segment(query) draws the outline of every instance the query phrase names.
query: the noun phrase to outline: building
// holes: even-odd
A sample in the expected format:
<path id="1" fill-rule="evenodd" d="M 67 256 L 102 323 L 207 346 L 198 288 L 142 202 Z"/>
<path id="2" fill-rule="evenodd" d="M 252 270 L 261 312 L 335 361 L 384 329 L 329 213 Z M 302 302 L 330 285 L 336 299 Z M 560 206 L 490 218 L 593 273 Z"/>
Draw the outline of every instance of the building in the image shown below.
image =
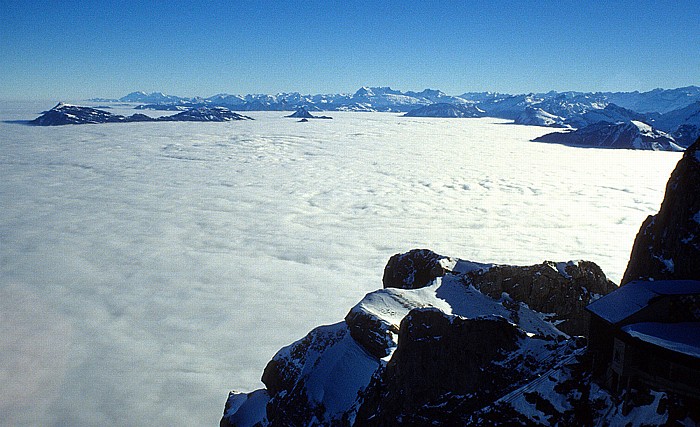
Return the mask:
<path id="1" fill-rule="evenodd" d="M 639 384 L 693 398 L 700 399 L 700 281 L 680 280 L 676 281 L 637 281 L 628 283 L 587 306 L 587 310 L 591 315 L 589 326 L 589 350 L 593 357 L 595 374 L 603 377 L 606 384 L 613 392 L 619 392 L 631 386 Z"/>

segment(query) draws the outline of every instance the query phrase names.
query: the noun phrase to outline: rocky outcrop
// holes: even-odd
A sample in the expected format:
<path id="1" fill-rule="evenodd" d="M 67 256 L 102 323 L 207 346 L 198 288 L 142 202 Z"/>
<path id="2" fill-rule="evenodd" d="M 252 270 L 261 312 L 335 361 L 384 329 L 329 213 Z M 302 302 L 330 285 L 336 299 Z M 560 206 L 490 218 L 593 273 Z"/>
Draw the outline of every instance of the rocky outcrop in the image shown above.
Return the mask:
<path id="1" fill-rule="evenodd" d="M 485 112 L 479 108 L 470 104 L 463 104 L 437 103 L 435 104 L 426 105 L 412 110 L 404 114 L 405 117 L 423 117 L 446 118 L 465 118 L 484 117 Z"/>
<path id="2" fill-rule="evenodd" d="M 471 413 L 491 403 L 535 378 L 575 352 L 580 343 L 572 341 L 556 340 L 552 337 L 531 337 L 515 324 L 499 316 L 487 316 L 471 319 L 447 314 L 435 308 L 413 309 L 402 321 L 397 348 L 388 364 L 378 372 L 363 396 L 363 403 L 357 414 L 357 424 L 369 426 L 412 425 L 465 425 L 465 421 Z"/>
<path id="3" fill-rule="evenodd" d="M 364 390 L 379 365 L 379 360 L 370 356 L 351 338 L 346 325 L 342 323 L 316 328 L 303 339 L 279 351 L 265 368 L 262 378 L 269 396 L 265 412 L 269 425 L 274 426 L 307 425 L 332 425 L 344 422 L 353 417 L 357 408 L 355 404 L 360 391 Z M 223 418 L 231 419 L 236 413 L 230 413 Z"/>
<path id="4" fill-rule="evenodd" d="M 665 196 L 657 215 L 647 217 L 642 225 L 634 243 L 629 263 L 621 284 L 638 279 L 676 280 L 685 279 L 700 280 L 700 138 L 695 143 L 688 148 L 672 173 L 667 185 Z"/>
<path id="5" fill-rule="evenodd" d="M 662 151 L 683 151 L 683 148 L 676 144 L 671 136 L 663 132 L 656 130 L 644 123 L 636 121 L 614 123 L 606 122 L 599 122 L 571 132 L 555 132 L 533 139 L 536 142 L 556 143 L 581 147 L 631 149 Z"/>
<path id="6" fill-rule="evenodd" d="M 34 120 L 28 123 L 39 126 L 54 126 L 74 124 L 126 123 L 133 122 L 179 121 L 206 121 L 217 122 L 252 119 L 252 118 L 235 113 L 223 107 L 201 107 L 184 111 L 174 115 L 155 118 L 139 113 L 128 116 L 118 115 L 94 108 L 58 103 L 55 107 L 45 112 Z"/>
<path id="7" fill-rule="evenodd" d="M 415 249 L 406 253 L 396 254 L 391 257 L 385 267 L 383 277 L 383 288 L 415 289 L 423 287 L 430 283 L 437 277 L 443 276 L 447 271 L 445 262 L 448 258 L 427 249 Z"/>
<path id="8" fill-rule="evenodd" d="M 589 314 L 584 310 L 586 306 L 599 297 L 613 291 L 617 286 L 607 278 L 599 266 L 592 262 L 584 261 L 561 263 L 546 261 L 544 263 L 531 266 L 517 266 L 499 265 L 483 270 L 477 270 L 466 274 L 465 280 L 483 293 L 493 298 L 500 298 L 504 293 L 517 302 L 525 303 L 530 308 L 538 312 L 547 314 L 547 320 L 555 323 L 558 329 L 570 335 L 587 335 Z"/>
<path id="9" fill-rule="evenodd" d="M 392 425 L 397 416 L 410 424 L 447 416 L 444 408 L 455 407 L 454 413 L 462 417 L 529 381 L 570 355 L 580 346 L 579 340 L 569 338 L 553 325 L 577 317 L 578 303 L 564 305 L 566 311 L 539 312 L 528 306 L 528 302 L 548 310 L 566 298 L 588 301 L 597 292 L 605 292 L 610 284 L 597 266 L 591 263 L 546 263 L 538 266 L 520 267 L 475 263 L 446 257 L 426 249 L 417 249 L 391 257 L 385 269 L 384 288 L 366 295 L 347 315 L 344 322 L 315 329 L 302 339 L 279 351 L 268 364 L 262 377 L 267 389 L 253 400 L 249 394 L 234 393 L 230 395 L 222 425 L 235 425 L 234 419 L 248 419 L 257 413 L 260 425 Z"/>
<path id="10" fill-rule="evenodd" d="M 462 395 L 479 393 L 483 397 L 472 400 L 473 407 L 478 407 L 511 381 L 513 372 L 494 372 L 506 368 L 500 364 L 509 354 L 518 348 L 518 342 L 525 334 L 515 326 L 502 318 L 465 319 L 446 314 L 436 309 L 413 309 L 402 321 L 399 336 L 399 344 L 381 376 L 381 381 L 377 381 L 372 385 L 378 389 L 370 391 L 358 415 L 360 425 L 386 425 L 399 419 L 410 424 L 423 422 L 416 410 L 443 398 L 446 392 Z"/>

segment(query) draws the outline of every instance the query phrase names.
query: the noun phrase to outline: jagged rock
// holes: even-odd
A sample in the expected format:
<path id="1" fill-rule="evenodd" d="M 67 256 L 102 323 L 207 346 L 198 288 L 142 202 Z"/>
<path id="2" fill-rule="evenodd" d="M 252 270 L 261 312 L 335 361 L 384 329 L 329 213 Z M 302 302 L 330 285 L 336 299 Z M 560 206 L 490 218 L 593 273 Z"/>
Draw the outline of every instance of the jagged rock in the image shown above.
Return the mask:
<path id="1" fill-rule="evenodd" d="M 655 129 L 644 123 L 635 121 L 617 123 L 599 122 L 571 132 L 556 132 L 544 135 L 532 140 L 538 142 L 556 143 L 583 147 L 637 149 L 661 151 L 680 151 L 684 149 L 677 145 L 671 136 Z"/>
<path id="2" fill-rule="evenodd" d="M 387 366 L 377 373 L 364 396 L 364 402 L 357 413 L 357 425 L 369 426 L 412 425 L 464 425 L 463 417 L 490 402 L 551 367 L 557 358 L 552 356 L 545 362 L 542 354 L 552 355 L 551 349 L 567 347 L 549 338 L 530 338 L 517 326 L 501 317 L 493 316 L 471 319 L 447 314 L 435 308 L 413 309 L 401 322 L 398 346 Z"/>
<path id="3" fill-rule="evenodd" d="M 538 312 L 549 314 L 549 320 L 556 322 L 559 329 L 571 335 L 587 335 L 588 314 L 584 309 L 594 298 L 605 295 L 615 289 L 615 284 L 608 280 L 600 268 L 594 263 L 587 261 L 556 263 L 548 261 L 538 265 L 528 266 L 489 265 L 472 263 L 471 267 L 457 266 L 465 261 L 456 261 L 426 249 L 415 249 L 403 254 L 398 254 L 391 257 L 385 268 L 383 281 L 385 288 L 417 289 L 427 285 L 436 278 L 443 276 L 448 272 L 464 274 L 466 283 L 473 285 L 483 293 L 498 300 L 504 292 L 517 302 L 522 302 Z M 376 326 L 371 319 L 364 318 L 351 311 L 350 323 L 358 328 L 362 319 L 361 329 L 365 331 L 374 330 L 370 325 Z M 371 348 L 377 345 L 378 340 L 373 339 Z M 367 335 L 363 333 L 363 338 L 367 340 Z"/>
<path id="4" fill-rule="evenodd" d="M 267 424 L 266 411 L 266 407 L 269 400 L 269 395 L 267 391 L 263 389 L 248 393 L 240 393 L 233 391 L 229 393 L 229 397 L 226 402 L 223 416 L 220 422 L 220 427 L 228 427 L 261 426 Z"/>
<path id="5" fill-rule="evenodd" d="M 658 214 L 648 217 L 642 225 L 634 243 L 629 263 L 621 284 L 640 279 L 675 280 L 687 279 L 700 280 L 700 138 L 695 143 L 688 148 L 672 173 L 667 185 L 665 196 Z"/>
<path id="6" fill-rule="evenodd" d="M 570 335 L 587 335 L 588 317 L 585 307 L 598 297 L 612 292 L 616 287 L 614 283 L 607 279 L 600 267 L 590 261 L 582 261 L 563 263 L 545 262 L 541 264 L 529 266 L 520 266 L 498 265 L 487 269 L 468 272 L 465 277 L 466 282 L 474 286 L 481 292 L 494 298 L 499 298 L 505 293 L 515 301 L 524 303 L 537 312 L 548 314 L 547 320 L 555 323 L 557 328 Z"/>
<path id="7" fill-rule="evenodd" d="M 443 276 L 446 272 L 445 264 L 443 261 L 449 258 L 439 255 L 428 249 L 415 249 L 408 252 L 392 256 L 385 267 L 383 277 L 383 288 L 390 288 L 413 289 L 424 287 L 437 277 Z"/>

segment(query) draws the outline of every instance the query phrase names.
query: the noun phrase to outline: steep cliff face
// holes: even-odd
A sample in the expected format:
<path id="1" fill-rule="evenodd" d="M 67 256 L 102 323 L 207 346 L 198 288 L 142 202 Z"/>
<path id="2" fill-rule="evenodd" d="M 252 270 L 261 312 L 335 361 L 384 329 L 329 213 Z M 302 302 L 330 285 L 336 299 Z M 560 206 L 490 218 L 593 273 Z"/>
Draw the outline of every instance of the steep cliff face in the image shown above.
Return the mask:
<path id="1" fill-rule="evenodd" d="M 542 295 L 540 305 L 548 309 L 551 295 L 584 295 L 582 284 L 566 286 L 577 277 L 595 277 L 608 283 L 595 264 L 554 263 L 542 264 L 540 268 L 497 266 L 449 258 L 427 250 L 414 250 L 391 258 L 385 270 L 384 288 L 366 295 L 347 315 L 344 322 L 314 329 L 304 338 L 280 350 L 268 364 L 262 378 L 267 390 L 250 393 L 231 393 L 221 425 L 350 425 L 354 424 L 389 425 L 398 417 L 420 424 L 428 417 L 437 417 L 441 411 L 430 405 L 459 405 L 462 415 L 481 407 L 557 364 L 580 344 L 555 327 L 552 313 L 532 310 L 525 301 L 537 302 L 535 295 Z M 508 283 L 520 282 L 531 288 L 523 298 L 515 291 L 516 299 L 508 295 Z M 489 290 L 493 295 L 477 290 L 475 284 Z M 559 286 L 560 290 L 543 291 L 550 286 Z M 379 418 L 371 417 L 377 410 L 384 414 Z M 515 275 L 516 281 L 508 280 L 509 273 Z M 567 316 L 560 312 L 557 322 Z M 596 284 L 589 284 L 597 292 Z"/>
<path id="2" fill-rule="evenodd" d="M 541 264 L 526 267 L 501 265 L 484 270 L 473 271 L 466 275 L 467 281 L 483 293 L 496 299 L 505 293 L 515 301 L 527 304 L 529 308 L 541 313 L 547 313 L 547 320 L 555 323 L 560 330 L 571 335 L 587 335 L 588 315 L 584 308 L 595 299 L 614 290 L 617 286 L 610 281 L 595 263 L 584 261 L 561 263 L 546 261 Z"/>
<path id="3" fill-rule="evenodd" d="M 665 197 L 658 214 L 647 218 L 644 222 L 635 240 L 627 269 L 623 277 L 622 284 L 638 279 L 689 279 L 700 280 L 700 138 L 688 148 L 672 174 L 667 184 Z"/>
<path id="4" fill-rule="evenodd" d="M 531 337 L 515 324 L 499 316 L 487 316 L 471 319 L 447 314 L 435 308 L 413 309 L 402 321 L 399 334 L 398 346 L 386 367 L 378 371 L 363 397 L 363 403 L 358 412 L 356 424 L 370 426 L 411 425 L 462 425 L 465 416 L 491 402 L 549 369 L 575 348 L 566 341 L 549 336 Z"/>

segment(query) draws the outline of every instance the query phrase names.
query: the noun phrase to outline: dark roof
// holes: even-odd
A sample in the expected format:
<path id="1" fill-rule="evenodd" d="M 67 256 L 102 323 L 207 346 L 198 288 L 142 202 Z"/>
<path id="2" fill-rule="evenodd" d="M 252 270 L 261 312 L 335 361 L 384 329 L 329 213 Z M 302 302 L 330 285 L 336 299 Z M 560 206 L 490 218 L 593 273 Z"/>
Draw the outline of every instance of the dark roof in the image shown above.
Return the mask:
<path id="1" fill-rule="evenodd" d="M 628 283 L 609 294 L 588 305 L 585 309 L 612 324 L 616 324 L 645 308 L 653 298 L 666 295 L 687 295 L 700 294 L 700 281 L 682 280 L 669 280 L 665 281 L 634 281 Z"/>
<path id="2" fill-rule="evenodd" d="M 648 322 L 626 325 L 621 329 L 631 336 L 646 342 L 665 349 L 697 358 L 700 358 L 700 322 L 662 323 Z"/>

